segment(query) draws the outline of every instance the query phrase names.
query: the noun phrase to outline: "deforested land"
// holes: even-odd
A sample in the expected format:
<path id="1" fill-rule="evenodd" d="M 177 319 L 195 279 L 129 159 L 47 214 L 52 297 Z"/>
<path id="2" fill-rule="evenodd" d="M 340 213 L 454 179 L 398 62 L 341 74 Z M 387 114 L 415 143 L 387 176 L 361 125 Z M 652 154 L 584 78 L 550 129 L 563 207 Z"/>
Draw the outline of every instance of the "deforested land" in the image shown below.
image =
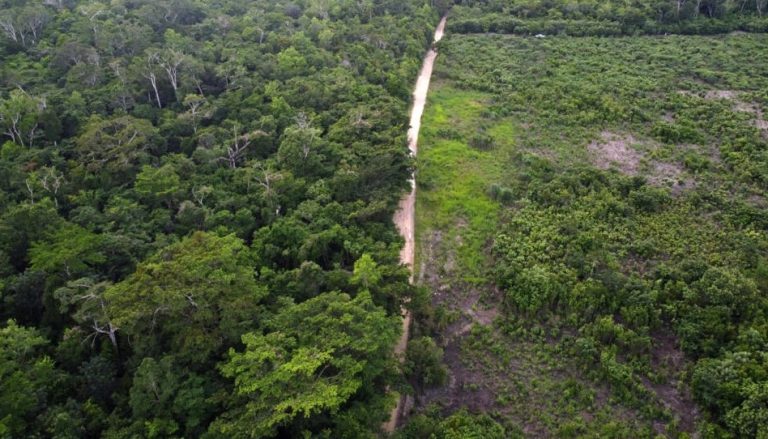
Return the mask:
<path id="1" fill-rule="evenodd" d="M 469 12 L 454 9 L 443 41 L 421 129 L 418 164 L 416 282 L 430 292 L 435 309 L 417 318 L 413 333 L 433 336 L 444 357 L 446 374 L 434 385 L 425 380 L 404 437 L 417 437 L 440 426 L 448 412 L 457 423 L 469 413 L 484 414 L 474 427 L 491 437 L 757 437 L 765 433 L 766 325 L 768 282 L 768 154 L 768 38 L 762 33 L 729 32 L 716 35 L 648 35 L 584 36 L 502 33 L 467 27 Z"/>

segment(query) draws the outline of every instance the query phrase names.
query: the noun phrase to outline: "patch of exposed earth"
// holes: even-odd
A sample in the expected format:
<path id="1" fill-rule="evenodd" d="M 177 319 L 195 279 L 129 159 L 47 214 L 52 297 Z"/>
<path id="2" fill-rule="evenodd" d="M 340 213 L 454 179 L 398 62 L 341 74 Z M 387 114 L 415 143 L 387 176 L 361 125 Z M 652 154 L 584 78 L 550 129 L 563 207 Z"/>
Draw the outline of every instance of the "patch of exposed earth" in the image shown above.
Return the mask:
<path id="1" fill-rule="evenodd" d="M 587 146 L 592 164 L 602 170 L 615 169 L 625 175 L 645 177 L 650 185 L 671 187 L 674 193 L 678 193 L 685 189 L 693 188 L 696 183 L 694 179 L 686 175 L 683 165 L 679 163 L 667 162 L 656 160 L 648 160 L 647 155 L 659 146 L 652 141 L 636 139 L 633 135 L 605 131 L 601 133 L 600 138 L 593 141 Z"/>

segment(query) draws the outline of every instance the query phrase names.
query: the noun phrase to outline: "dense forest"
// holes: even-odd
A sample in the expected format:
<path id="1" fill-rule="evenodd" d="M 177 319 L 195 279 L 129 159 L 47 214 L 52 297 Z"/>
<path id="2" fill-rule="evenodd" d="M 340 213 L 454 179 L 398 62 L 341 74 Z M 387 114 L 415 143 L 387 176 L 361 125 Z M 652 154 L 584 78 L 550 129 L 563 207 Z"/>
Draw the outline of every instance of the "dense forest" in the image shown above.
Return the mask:
<path id="1" fill-rule="evenodd" d="M 414 292 L 397 257 L 401 241 L 390 219 L 412 169 L 405 138 L 410 89 L 441 12 L 424 1 L 122 0 L 103 2 L 80 0 L 1 0 L 0 11 L 0 322 L 0 437 L 303 437 L 367 437 L 378 431 L 395 399 L 391 390 L 405 385 L 392 349 L 400 331 L 400 307 Z"/>

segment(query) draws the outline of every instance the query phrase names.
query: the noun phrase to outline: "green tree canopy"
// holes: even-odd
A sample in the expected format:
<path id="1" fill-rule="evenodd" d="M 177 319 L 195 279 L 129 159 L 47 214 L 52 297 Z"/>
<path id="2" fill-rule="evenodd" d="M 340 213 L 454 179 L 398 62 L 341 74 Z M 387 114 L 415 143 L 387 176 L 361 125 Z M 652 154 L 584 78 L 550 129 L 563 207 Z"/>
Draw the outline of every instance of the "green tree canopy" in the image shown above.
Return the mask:
<path id="1" fill-rule="evenodd" d="M 103 241 L 103 236 L 91 232 L 75 224 L 65 223 L 51 233 L 50 238 L 34 242 L 29 252 L 31 268 L 69 279 L 84 274 L 87 269 L 95 264 L 104 262 L 105 258 L 101 248 Z"/>
<path id="2" fill-rule="evenodd" d="M 48 343 L 36 330 L 20 327 L 11 319 L 0 331 L 0 437 L 24 437 L 28 423 L 34 422 L 34 415 L 45 407 L 46 392 L 51 389 L 55 378 L 54 366 L 51 359 L 41 354 L 41 349 Z"/>
<path id="3" fill-rule="evenodd" d="M 375 387 L 378 378 L 390 370 L 394 360 L 391 350 L 398 336 L 399 322 L 374 305 L 368 293 L 362 293 L 353 299 L 345 294 L 333 292 L 323 294 L 298 305 L 289 305 L 278 313 L 268 324 L 266 334 L 250 333 L 243 335 L 244 352 L 230 350 L 229 359 L 221 368 L 223 375 L 235 381 L 234 401 L 241 401 L 214 424 L 218 431 L 231 437 L 260 437 L 274 435 L 280 427 L 285 427 L 293 422 L 304 422 L 323 413 L 335 413 L 360 390 Z"/>
<path id="4" fill-rule="evenodd" d="M 164 352 L 172 352 L 189 361 L 203 361 L 218 352 L 224 345 L 233 343 L 245 332 L 255 327 L 259 316 L 259 302 L 267 292 L 256 283 L 248 251 L 242 241 L 232 235 L 222 237 L 202 232 L 195 232 L 190 236 L 165 248 L 138 266 L 134 274 L 109 288 L 105 293 L 113 323 L 131 337 L 138 352 L 147 355 Z"/>
<path id="5" fill-rule="evenodd" d="M 157 150 L 163 145 L 157 129 L 147 120 L 141 119 L 130 116 L 120 116 L 109 118 L 94 116 L 86 125 L 82 134 L 77 138 L 76 142 L 79 161 L 90 172 L 98 173 L 103 171 L 110 172 L 124 173 L 133 169 L 138 164 L 146 160 L 147 156 L 152 149 Z"/>

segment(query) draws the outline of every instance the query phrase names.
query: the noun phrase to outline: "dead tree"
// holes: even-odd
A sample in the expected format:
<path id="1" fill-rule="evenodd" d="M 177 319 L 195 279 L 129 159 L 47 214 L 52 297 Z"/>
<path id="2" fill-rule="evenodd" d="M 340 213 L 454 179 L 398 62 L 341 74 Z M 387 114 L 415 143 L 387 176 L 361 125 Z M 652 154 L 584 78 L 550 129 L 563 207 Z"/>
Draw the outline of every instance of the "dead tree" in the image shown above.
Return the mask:
<path id="1" fill-rule="evenodd" d="M 158 62 L 160 56 L 155 52 L 150 52 L 147 56 L 146 70 L 144 73 L 144 77 L 149 80 L 157 102 L 158 108 L 162 108 L 162 104 L 158 88 L 158 81 L 157 76 L 155 70 L 155 66 Z"/>
<path id="2" fill-rule="evenodd" d="M 225 161 L 231 169 L 236 169 L 239 163 L 245 155 L 245 153 L 255 137 L 268 135 L 264 131 L 258 130 L 241 135 L 238 134 L 238 128 L 234 126 L 233 131 L 234 136 L 232 142 L 226 147 L 225 156 L 218 159 L 224 161 Z"/>
<path id="3" fill-rule="evenodd" d="M 43 188 L 51 194 L 54 200 L 55 205 L 58 209 L 59 206 L 58 201 L 58 193 L 61 187 L 64 182 L 64 175 L 57 172 L 55 168 L 48 167 L 43 169 L 43 173 L 42 177 L 40 181 Z"/>
<path id="4" fill-rule="evenodd" d="M 179 68 L 184 61 L 185 55 L 181 52 L 172 49 L 167 52 L 165 57 L 158 57 L 159 64 L 167 74 L 168 77 L 175 94 L 176 94 L 179 86 L 178 76 L 179 78 Z"/>

